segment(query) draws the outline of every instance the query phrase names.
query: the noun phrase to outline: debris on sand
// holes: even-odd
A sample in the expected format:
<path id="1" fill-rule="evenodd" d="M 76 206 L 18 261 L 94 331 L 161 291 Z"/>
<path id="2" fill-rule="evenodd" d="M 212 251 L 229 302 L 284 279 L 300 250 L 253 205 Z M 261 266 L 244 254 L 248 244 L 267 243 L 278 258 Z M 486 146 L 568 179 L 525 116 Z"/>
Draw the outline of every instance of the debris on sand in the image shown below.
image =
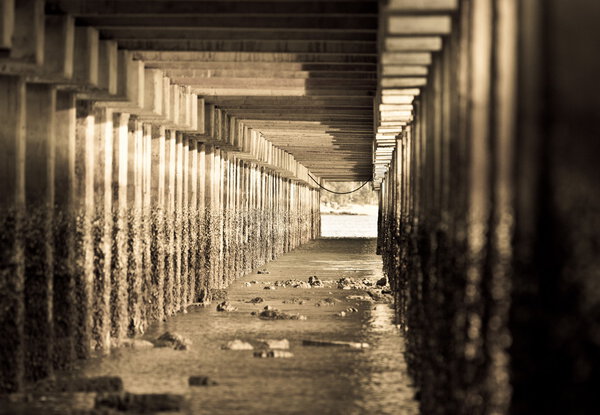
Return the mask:
<path id="1" fill-rule="evenodd" d="M 283 303 L 286 304 L 295 304 L 302 305 L 306 303 L 304 302 L 311 300 L 307 298 L 292 297 L 294 298 L 292 298 L 288 300 L 283 300 Z"/>
<path id="2" fill-rule="evenodd" d="M 320 279 L 316 276 L 310 276 L 308 279 L 308 284 L 312 287 L 322 287 L 323 285 L 323 284 Z"/>
<path id="3" fill-rule="evenodd" d="M 315 306 L 319 307 L 324 306 L 332 306 L 336 304 L 339 300 L 338 300 L 334 298 L 328 297 L 315 303 Z"/>
<path id="4" fill-rule="evenodd" d="M 188 385 L 191 386 L 212 386 L 217 385 L 219 384 L 215 381 L 211 380 L 208 376 L 190 376 L 188 380 Z"/>
<path id="5" fill-rule="evenodd" d="M 224 302 L 218 304 L 216 308 L 217 311 L 222 312 L 233 312 L 238 310 L 238 308 L 234 306 L 228 301 L 224 301 Z"/>
<path id="6" fill-rule="evenodd" d="M 345 277 L 341 278 L 337 281 L 337 288 L 340 289 L 353 289 L 356 284 L 356 283 L 353 279 Z"/>
<path id="7" fill-rule="evenodd" d="M 155 347 L 153 343 L 149 341 L 140 339 L 125 338 L 123 339 L 113 339 L 111 343 L 111 349 L 122 348 L 143 349 L 147 349 Z"/>
<path id="8" fill-rule="evenodd" d="M 256 352 L 254 353 L 254 357 L 259 358 L 289 358 L 293 357 L 293 353 L 287 351 L 275 350 L 270 350 L 268 351 L 262 351 Z"/>
<path id="9" fill-rule="evenodd" d="M 346 312 L 344 311 L 340 311 L 342 312 L 336 313 L 336 316 L 340 317 L 344 317 L 346 316 Z"/>
<path id="10" fill-rule="evenodd" d="M 282 312 L 275 309 L 263 310 L 259 315 L 259 318 L 266 320 L 306 320 L 306 316 L 298 314 L 293 314 Z"/>
<path id="11" fill-rule="evenodd" d="M 345 298 L 349 300 L 363 301 L 372 302 L 373 300 L 371 296 L 363 295 L 350 295 Z"/>
<path id="12" fill-rule="evenodd" d="M 257 274 L 261 275 L 259 274 L 270 274 L 270 272 L 265 269 L 261 270 L 259 270 L 258 269 Z"/>
<path id="13" fill-rule="evenodd" d="M 372 289 L 367 291 L 367 294 L 376 302 L 389 304 L 393 303 L 393 296 L 389 294 L 384 293 L 385 290 L 380 290 Z"/>
<path id="14" fill-rule="evenodd" d="M 268 340 L 261 340 L 261 346 L 265 347 L 269 349 L 273 349 L 286 350 L 290 348 L 289 340 L 285 339 L 279 339 L 281 340 L 274 339 L 270 339 Z"/>
<path id="15" fill-rule="evenodd" d="M 351 313 L 359 312 L 358 311 L 358 309 L 354 307 L 349 307 L 346 311 L 346 312 Z"/>
<path id="16" fill-rule="evenodd" d="M 167 347 L 172 348 L 176 350 L 188 350 L 192 343 L 190 340 L 176 333 L 172 333 L 167 331 L 157 338 L 154 344 L 157 347 Z"/>
<path id="17" fill-rule="evenodd" d="M 257 304 L 261 303 L 265 301 L 262 297 L 256 297 L 250 300 L 246 301 L 246 303 Z"/>
<path id="18" fill-rule="evenodd" d="M 122 393 L 102 394 L 97 395 L 95 399 L 95 405 L 96 409 L 107 408 L 111 408 L 120 411 L 139 413 L 152 413 L 157 412 L 182 411 L 185 401 L 183 395 L 171 394 L 135 394 L 127 392 Z"/>
<path id="19" fill-rule="evenodd" d="M 227 350 L 253 350 L 254 348 L 251 344 L 238 339 L 234 339 L 234 340 L 228 342 L 224 345 L 221 346 L 222 349 Z"/>
<path id="20" fill-rule="evenodd" d="M 355 342 L 337 341 L 313 340 L 303 340 L 302 345 L 305 346 L 330 347 L 346 347 L 350 348 L 359 349 L 370 348 L 368 343 Z"/>

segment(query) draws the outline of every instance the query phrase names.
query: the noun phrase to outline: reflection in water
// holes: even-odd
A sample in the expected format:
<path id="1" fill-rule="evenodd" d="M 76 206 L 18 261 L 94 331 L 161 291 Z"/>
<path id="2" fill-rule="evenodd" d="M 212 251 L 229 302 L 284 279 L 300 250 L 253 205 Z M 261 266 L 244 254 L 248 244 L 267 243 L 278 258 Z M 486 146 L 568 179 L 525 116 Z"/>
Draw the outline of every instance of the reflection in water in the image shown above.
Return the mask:
<path id="1" fill-rule="evenodd" d="M 362 326 L 363 336 L 368 338 L 371 343 L 371 347 L 360 362 L 361 373 L 360 386 L 363 396 L 356 403 L 365 413 L 374 414 L 418 414 L 418 404 L 413 400 L 414 394 L 403 357 L 404 347 L 403 340 L 400 336 L 400 331 L 394 324 L 394 309 L 388 304 L 375 304 L 368 312 L 368 318 Z"/>
<path id="2" fill-rule="evenodd" d="M 335 281 L 342 277 L 376 280 L 381 277 L 381 260 L 374 254 L 376 241 L 365 239 L 326 239 L 312 242 L 268 265 L 269 275 L 253 275 L 245 280 L 270 282 L 295 278 L 306 280 L 312 275 L 318 275 L 322 281 L 331 281 L 331 288 L 300 289 L 279 287 L 275 290 L 264 290 L 264 285 L 253 284 L 249 287 L 240 282 L 234 283 L 229 292 L 229 300 L 239 309 L 235 313 L 216 312 L 215 306 L 191 309 L 162 323 L 150 327 L 145 336 L 149 339 L 155 338 L 166 330 L 184 335 L 194 343 L 191 349 L 184 352 L 162 348 L 136 350 L 126 349 L 118 350 L 109 357 L 84 361 L 77 375 L 90 376 L 120 376 L 126 390 L 135 393 L 173 393 L 185 395 L 189 406 L 183 413 L 240 415 L 257 414 L 338 414 L 342 415 L 391 414 L 418 414 L 418 403 L 413 400 L 414 394 L 403 357 L 403 340 L 393 323 L 394 314 L 391 306 L 346 298 L 352 295 L 365 295 L 362 291 L 336 289 Z M 251 351 L 223 351 L 220 346 L 237 338 L 255 344 L 260 339 L 288 339 L 293 357 L 286 359 L 256 359 Z M 289 313 L 301 313 L 307 316 L 307 321 L 263 321 L 251 315 L 251 311 L 259 311 L 267 304 Z M 360 350 L 332 347 L 313 347 L 301 346 L 304 339 L 368 342 L 371 348 Z M 188 376 L 208 376 L 219 384 L 208 387 L 188 387 Z M 317 303 L 326 298 L 337 299 L 334 305 L 317 307 Z M 342 318 L 336 314 L 353 306 L 359 310 Z M 266 300 L 258 305 L 246 301 L 260 296 Z M 291 297 L 305 299 L 303 304 L 290 302 Z"/>

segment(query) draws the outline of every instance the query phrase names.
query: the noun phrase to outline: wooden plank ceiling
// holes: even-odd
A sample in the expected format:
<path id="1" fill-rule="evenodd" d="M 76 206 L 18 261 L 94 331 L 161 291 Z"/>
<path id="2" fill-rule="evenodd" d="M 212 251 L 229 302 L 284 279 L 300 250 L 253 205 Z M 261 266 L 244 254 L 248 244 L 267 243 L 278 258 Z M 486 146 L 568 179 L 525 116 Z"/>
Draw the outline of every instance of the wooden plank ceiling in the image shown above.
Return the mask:
<path id="1" fill-rule="evenodd" d="M 456 12 L 458 0 L 101 0 L 46 0 L 46 8 L 49 13 L 66 12 L 75 16 L 78 24 L 92 26 L 98 29 L 102 38 L 116 40 L 120 48 L 130 50 L 149 67 L 162 69 L 175 83 L 190 86 L 194 92 L 260 132 L 276 146 L 290 153 L 317 176 L 330 180 L 367 180 L 374 177 L 376 187 L 387 169 L 399 133 L 414 117 L 413 105 L 428 82 L 429 67 L 452 29 L 452 14 Z"/>
<path id="2" fill-rule="evenodd" d="M 369 180 L 373 174 L 373 102 L 377 87 L 377 50 L 378 2 L 373 0 L 299 1 L 247 0 L 243 1 L 215 0 L 204 1 L 126 0 L 46 0 L 47 12 L 66 12 L 75 16 L 78 24 L 93 26 L 99 30 L 101 38 L 116 40 L 120 48 L 131 50 L 150 68 L 160 68 L 177 83 L 191 86 L 193 91 L 260 132 L 276 146 L 290 153 L 317 176 L 330 180 Z"/>

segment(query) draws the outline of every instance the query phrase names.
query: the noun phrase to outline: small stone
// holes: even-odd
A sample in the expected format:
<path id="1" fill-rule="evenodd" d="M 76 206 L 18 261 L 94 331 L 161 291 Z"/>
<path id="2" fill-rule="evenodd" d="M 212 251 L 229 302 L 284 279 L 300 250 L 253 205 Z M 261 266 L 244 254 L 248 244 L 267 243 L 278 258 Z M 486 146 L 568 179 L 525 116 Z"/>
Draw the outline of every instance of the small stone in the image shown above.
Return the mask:
<path id="1" fill-rule="evenodd" d="M 260 318 L 266 320 L 306 320 L 306 316 L 301 315 L 297 314 L 293 314 L 285 313 L 275 309 L 267 310 L 262 311 L 259 315 Z"/>
<path id="2" fill-rule="evenodd" d="M 312 287 L 319 287 L 323 286 L 323 285 L 320 279 L 316 276 L 312 276 L 308 278 L 308 284 Z"/>
<path id="3" fill-rule="evenodd" d="M 338 313 L 336 313 L 336 316 L 343 317 L 347 316 L 346 315 L 346 312 L 342 311 Z"/>
<path id="4" fill-rule="evenodd" d="M 349 307 L 346 311 L 350 313 L 358 312 L 358 309 L 354 307 Z"/>
<path id="5" fill-rule="evenodd" d="M 218 383 L 212 380 L 207 376 L 190 376 L 188 380 L 188 385 L 191 386 L 211 386 L 218 385 Z"/>
<path id="6" fill-rule="evenodd" d="M 305 304 L 308 299 L 303 299 L 298 297 L 294 297 L 288 300 L 283 300 L 283 303 L 286 304 L 297 304 L 301 305 Z"/>
<path id="7" fill-rule="evenodd" d="M 371 302 L 372 300 L 373 299 L 369 296 L 361 295 L 350 295 L 345 298 L 349 300 L 354 300 Z"/>
<path id="8" fill-rule="evenodd" d="M 270 350 L 268 351 L 262 351 L 256 352 L 254 353 L 254 357 L 259 358 L 289 358 L 293 357 L 293 353 L 287 351 L 275 350 Z"/>
<path id="9" fill-rule="evenodd" d="M 335 298 L 328 297 L 316 303 L 315 306 L 321 307 L 322 306 L 331 306 L 335 305 L 338 300 L 334 299 Z"/>
<path id="10" fill-rule="evenodd" d="M 266 270 L 258 270 L 257 273 L 257 274 L 261 275 L 259 274 L 270 274 L 270 272 Z"/>
<path id="11" fill-rule="evenodd" d="M 238 339 L 237 339 L 230 341 L 221 347 L 222 349 L 227 350 L 253 350 L 254 348 L 251 344 Z"/>
<path id="12" fill-rule="evenodd" d="M 303 340 L 302 345 L 305 346 L 331 347 L 346 347 L 350 348 L 359 349 L 369 348 L 369 344 L 367 343 L 356 342 L 336 341 L 312 340 Z"/>
<path id="13" fill-rule="evenodd" d="M 247 303 L 256 304 L 264 302 L 264 299 L 261 297 L 256 297 L 248 301 L 247 302 Z"/>
<path id="14" fill-rule="evenodd" d="M 225 301 L 217 305 L 216 310 L 220 312 L 232 312 L 237 311 L 238 308 L 234 306 L 228 301 Z"/>
<path id="15" fill-rule="evenodd" d="M 379 279 L 376 284 L 378 286 L 383 287 L 387 285 L 387 279 L 388 278 L 384 277 L 380 279 Z"/>
<path id="16" fill-rule="evenodd" d="M 274 310 L 274 307 L 270 306 L 271 305 L 266 305 L 264 308 L 264 310 Z"/>
<path id="17" fill-rule="evenodd" d="M 258 313 L 256 311 L 252 311 L 250 314 L 254 316 L 256 316 Z"/>
<path id="18" fill-rule="evenodd" d="M 185 401 L 183 395 L 169 394 L 136 394 L 125 392 L 124 393 L 106 394 L 100 394 L 95 397 L 95 409 L 110 408 L 122 411 L 140 413 L 166 412 L 171 411 L 182 411 Z"/>
<path id="19" fill-rule="evenodd" d="M 285 339 L 278 340 L 274 339 L 269 339 L 271 340 L 263 340 L 261 344 L 266 347 L 270 349 L 275 349 L 286 350 L 290 348 L 289 340 Z"/>
<path id="20" fill-rule="evenodd" d="M 190 340 L 176 333 L 166 332 L 160 336 L 156 339 L 155 344 L 156 347 L 168 347 L 172 348 L 176 350 L 188 350 L 192 343 Z"/>
<path id="21" fill-rule="evenodd" d="M 274 290 L 277 289 L 273 286 L 265 286 L 264 289 L 267 290 Z"/>
<path id="22" fill-rule="evenodd" d="M 248 287 L 250 287 L 252 284 L 249 282 L 245 282 L 243 285 L 243 286 Z"/>

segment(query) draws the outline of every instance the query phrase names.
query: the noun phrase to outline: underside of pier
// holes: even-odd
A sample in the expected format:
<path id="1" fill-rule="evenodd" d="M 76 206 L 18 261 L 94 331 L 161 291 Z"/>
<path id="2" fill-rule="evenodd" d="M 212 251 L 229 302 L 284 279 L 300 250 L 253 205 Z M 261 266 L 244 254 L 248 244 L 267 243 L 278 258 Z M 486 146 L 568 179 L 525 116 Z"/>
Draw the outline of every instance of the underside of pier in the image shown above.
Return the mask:
<path id="1" fill-rule="evenodd" d="M 600 112 L 600 58 L 600 4 L 579 0 L 0 0 L 0 393 L 18 393 L 83 359 L 110 354 L 112 348 L 193 305 L 208 304 L 233 282 L 320 235 L 320 193 L 326 181 L 370 181 L 380 195 L 378 251 L 395 300 L 396 317 L 406 344 L 405 359 L 424 414 L 592 414 L 600 407 L 596 385 L 600 384 Z"/>

